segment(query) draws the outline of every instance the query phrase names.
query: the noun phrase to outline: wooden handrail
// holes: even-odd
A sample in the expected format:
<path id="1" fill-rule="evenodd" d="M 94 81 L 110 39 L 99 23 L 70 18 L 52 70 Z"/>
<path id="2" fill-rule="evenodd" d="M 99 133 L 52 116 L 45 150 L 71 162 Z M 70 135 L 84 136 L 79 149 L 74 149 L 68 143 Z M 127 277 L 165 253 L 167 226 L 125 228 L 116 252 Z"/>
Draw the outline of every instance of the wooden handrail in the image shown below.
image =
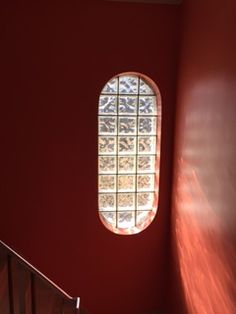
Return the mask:
<path id="1" fill-rule="evenodd" d="M 76 298 L 72 297 L 63 290 L 47 277 L 43 274 L 36 268 L 32 265 L 16 252 L 2 241 L 0 239 L 0 248 L 7 253 L 6 254 L 7 258 L 8 274 L 10 284 L 11 286 L 12 282 L 11 274 L 11 263 L 12 257 L 30 273 L 31 283 L 33 285 L 36 278 L 42 280 L 42 281 L 48 288 L 52 289 L 54 293 L 61 297 L 66 302 L 70 303 L 73 307 L 75 310 L 75 314 L 79 313 L 80 302 L 80 298 L 78 297 Z M 11 297 L 12 291 L 9 291 L 10 299 Z M 33 299 L 32 302 L 36 302 Z M 10 304 L 10 307 L 12 307 L 12 304 Z M 11 287 L 8 289 L 11 290 Z"/>

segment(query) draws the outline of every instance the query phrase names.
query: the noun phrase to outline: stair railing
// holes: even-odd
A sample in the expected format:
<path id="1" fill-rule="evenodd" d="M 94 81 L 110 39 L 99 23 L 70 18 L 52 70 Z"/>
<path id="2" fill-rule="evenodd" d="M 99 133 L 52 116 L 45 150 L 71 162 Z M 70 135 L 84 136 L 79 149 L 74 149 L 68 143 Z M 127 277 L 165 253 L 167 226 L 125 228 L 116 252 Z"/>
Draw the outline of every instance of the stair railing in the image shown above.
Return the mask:
<path id="1" fill-rule="evenodd" d="M 80 299 L 71 297 L 64 291 L 18 254 L 4 243 L 0 240 L 0 314 L 79 314 L 79 305 Z"/>

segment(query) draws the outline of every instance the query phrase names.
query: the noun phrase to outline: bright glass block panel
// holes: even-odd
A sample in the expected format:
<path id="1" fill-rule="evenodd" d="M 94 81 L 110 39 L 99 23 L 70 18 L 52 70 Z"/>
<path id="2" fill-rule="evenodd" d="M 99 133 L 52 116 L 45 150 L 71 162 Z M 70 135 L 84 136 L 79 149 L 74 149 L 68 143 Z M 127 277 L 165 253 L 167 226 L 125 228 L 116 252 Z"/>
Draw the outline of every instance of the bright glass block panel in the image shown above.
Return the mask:
<path id="1" fill-rule="evenodd" d="M 115 155 L 116 153 L 116 137 L 113 137 L 99 136 L 99 154 L 111 154 Z"/>
<path id="2" fill-rule="evenodd" d="M 137 112 L 137 97 L 133 96 L 120 96 L 119 99 L 119 115 L 135 115 Z"/>
<path id="3" fill-rule="evenodd" d="M 130 117 L 120 117 L 119 120 L 119 126 L 118 131 L 119 129 L 119 134 L 135 134 L 136 132 L 136 118 Z"/>
<path id="4" fill-rule="evenodd" d="M 154 173 L 155 169 L 155 156 L 151 156 L 147 155 L 145 156 L 138 156 L 137 159 L 137 172 L 148 173 Z"/>
<path id="5" fill-rule="evenodd" d="M 156 115 L 157 111 L 156 102 L 156 98 L 155 96 L 151 96 L 141 97 L 140 95 L 139 100 L 139 115 Z"/>
<path id="6" fill-rule="evenodd" d="M 99 134 L 116 134 L 116 128 L 117 122 L 116 117 L 99 117 Z"/>
<path id="7" fill-rule="evenodd" d="M 154 91 L 153 90 L 146 82 L 141 79 L 140 78 L 139 93 L 142 94 L 155 95 Z"/>
<path id="8" fill-rule="evenodd" d="M 152 117 L 139 117 L 139 134 L 148 134 L 152 135 L 156 134 L 156 118 Z"/>
<path id="9" fill-rule="evenodd" d="M 98 168 L 99 178 L 98 187 L 99 191 L 98 200 L 100 218 L 106 227 L 113 232 L 120 234 L 132 234 L 140 232 L 150 224 L 156 213 L 159 172 L 160 148 L 161 109 L 159 95 L 154 92 L 153 86 L 153 82 L 149 83 L 141 75 L 131 74 L 120 75 L 112 79 L 105 85 L 99 98 L 98 121 L 98 133 L 99 137 L 98 146 Z"/>
<path id="10" fill-rule="evenodd" d="M 113 228 L 116 227 L 116 212 L 100 212 L 100 214 L 102 218 L 104 221 L 109 223 Z"/>
<path id="11" fill-rule="evenodd" d="M 115 96 L 102 96 L 101 94 L 99 101 L 99 114 L 105 115 L 106 114 L 117 114 L 117 97 Z"/>
<path id="12" fill-rule="evenodd" d="M 102 211 L 116 211 L 116 194 L 99 194 L 99 210 Z"/>
<path id="13" fill-rule="evenodd" d="M 112 192 L 116 190 L 116 176 L 114 175 L 99 175 L 99 190 L 102 192 Z"/>
<path id="14" fill-rule="evenodd" d="M 125 212 L 118 212 L 118 223 L 117 227 L 120 228 L 130 228 L 134 226 L 135 224 L 135 215 L 134 211 L 129 211 Z"/>
<path id="15" fill-rule="evenodd" d="M 135 191 L 135 176 L 133 175 L 118 175 L 118 191 L 121 192 L 130 192 Z"/>
<path id="16" fill-rule="evenodd" d="M 137 190 L 140 191 L 154 191 L 154 175 L 138 175 L 137 178 Z"/>
<path id="17" fill-rule="evenodd" d="M 119 193 L 118 196 L 118 207 L 120 211 L 131 210 L 135 210 L 135 194 L 133 193 Z"/>
<path id="18" fill-rule="evenodd" d="M 150 215 L 150 211 L 137 211 L 136 216 L 136 222 L 139 226 L 140 225 L 144 223 L 148 220 L 148 216 Z"/>
<path id="19" fill-rule="evenodd" d="M 156 137 L 152 136 L 139 136 L 138 139 L 138 154 L 155 154 L 156 146 Z"/>
<path id="20" fill-rule="evenodd" d="M 118 78 L 113 78 L 115 79 L 110 80 L 104 87 L 102 91 L 102 94 L 116 94 L 117 92 L 118 82 Z"/>
<path id="21" fill-rule="evenodd" d="M 124 154 L 126 155 L 131 154 L 135 154 L 136 150 L 136 137 L 120 136 L 122 137 L 118 137 L 118 154 L 120 155 Z"/>
<path id="22" fill-rule="evenodd" d="M 118 173 L 134 173 L 136 169 L 135 170 L 136 161 L 136 157 L 134 156 L 120 156 L 122 157 L 118 157 Z"/>
<path id="23" fill-rule="evenodd" d="M 116 173 L 116 157 L 112 156 L 100 156 L 99 159 L 99 173 Z"/>
<path id="24" fill-rule="evenodd" d="M 137 209 L 140 210 L 151 210 L 153 206 L 154 200 L 154 193 L 150 192 L 144 192 L 142 193 L 137 193 Z"/>
<path id="25" fill-rule="evenodd" d="M 119 78 L 119 94 L 138 94 L 138 78 L 133 76 L 123 76 Z"/>

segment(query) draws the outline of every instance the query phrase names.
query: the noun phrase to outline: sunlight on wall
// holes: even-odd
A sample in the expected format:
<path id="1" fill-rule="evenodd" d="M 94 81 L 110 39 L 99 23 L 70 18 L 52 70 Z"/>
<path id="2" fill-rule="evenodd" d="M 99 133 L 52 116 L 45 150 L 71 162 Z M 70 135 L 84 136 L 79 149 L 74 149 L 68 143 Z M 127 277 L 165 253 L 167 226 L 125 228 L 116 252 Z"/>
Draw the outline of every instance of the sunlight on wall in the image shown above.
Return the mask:
<path id="1" fill-rule="evenodd" d="M 195 170 L 190 167 L 183 159 L 179 163 L 179 173 L 176 186 L 178 187 L 174 194 L 174 207 L 179 209 L 175 211 L 175 232 L 176 250 L 178 255 L 180 271 L 185 300 L 187 307 L 188 313 L 195 314 L 229 314 L 236 313 L 236 305 L 234 302 L 235 298 L 233 294 L 236 290 L 236 284 L 234 280 L 233 265 L 236 260 L 235 248 L 231 242 L 225 240 L 225 231 L 222 220 L 213 209 L 206 198 Z M 232 264 L 228 263 L 231 259 Z"/>

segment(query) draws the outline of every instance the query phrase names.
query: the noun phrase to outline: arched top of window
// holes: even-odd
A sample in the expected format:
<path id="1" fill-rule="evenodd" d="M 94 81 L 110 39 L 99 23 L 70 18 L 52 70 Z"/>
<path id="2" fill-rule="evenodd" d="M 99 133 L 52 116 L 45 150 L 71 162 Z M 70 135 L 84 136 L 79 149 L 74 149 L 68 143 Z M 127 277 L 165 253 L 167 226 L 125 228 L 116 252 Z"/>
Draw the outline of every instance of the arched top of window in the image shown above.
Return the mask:
<path id="1" fill-rule="evenodd" d="M 102 90 L 99 98 L 98 119 L 98 195 L 99 202 L 98 209 L 100 218 L 105 227 L 117 234 L 135 234 L 140 232 L 146 228 L 152 221 L 156 215 L 158 204 L 160 153 L 161 115 L 161 99 L 159 90 L 153 81 L 144 75 L 133 72 L 119 74 L 107 82 Z"/>

